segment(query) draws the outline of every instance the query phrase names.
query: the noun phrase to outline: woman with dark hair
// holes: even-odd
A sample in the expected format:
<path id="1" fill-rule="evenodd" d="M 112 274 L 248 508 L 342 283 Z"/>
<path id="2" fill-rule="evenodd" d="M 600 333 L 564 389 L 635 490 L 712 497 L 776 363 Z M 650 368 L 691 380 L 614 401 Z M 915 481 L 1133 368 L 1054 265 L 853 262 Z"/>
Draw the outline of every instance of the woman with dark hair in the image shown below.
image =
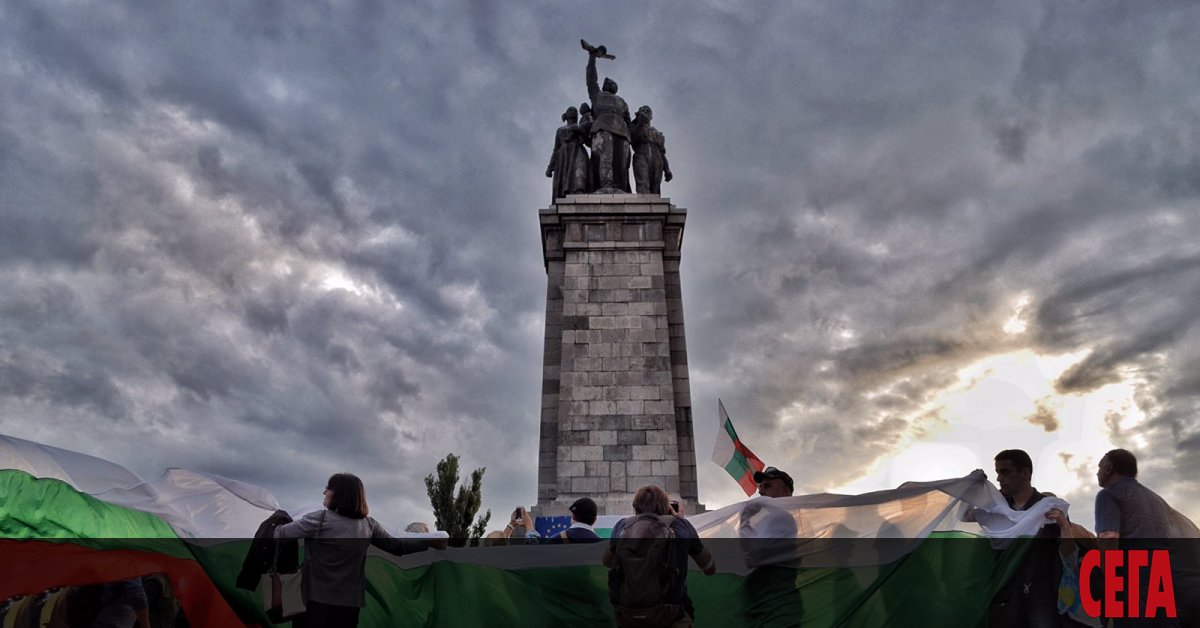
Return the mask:
<path id="1" fill-rule="evenodd" d="M 324 492 L 324 510 L 308 513 L 297 521 L 276 527 L 275 536 L 280 539 L 305 539 L 306 560 L 304 582 L 307 595 L 307 608 L 302 625 L 311 628 L 356 628 L 361 608 L 365 605 L 365 566 L 368 549 L 372 544 L 394 555 L 426 550 L 431 547 L 445 549 L 446 539 L 422 540 L 395 539 L 376 521 L 370 517 L 363 484 L 358 477 L 347 473 L 339 473 L 330 477 Z"/>

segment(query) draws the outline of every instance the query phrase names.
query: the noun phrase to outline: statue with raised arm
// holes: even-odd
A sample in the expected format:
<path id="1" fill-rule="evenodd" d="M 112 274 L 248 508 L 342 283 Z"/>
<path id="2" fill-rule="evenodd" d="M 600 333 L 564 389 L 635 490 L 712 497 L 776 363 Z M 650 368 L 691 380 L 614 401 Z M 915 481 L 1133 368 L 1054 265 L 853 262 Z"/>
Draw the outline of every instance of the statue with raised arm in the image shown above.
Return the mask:
<path id="1" fill-rule="evenodd" d="M 610 78 L 605 77 L 602 89 L 599 84 L 595 64 L 597 58 L 614 59 L 603 46 L 592 46 L 582 39 L 581 46 L 590 54 L 586 70 L 586 78 L 593 119 L 591 126 L 591 145 L 597 168 L 596 193 L 611 193 L 630 192 L 628 171 L 630 162 L 628 125 L 631 121 L 628 108 L 624 100 L 617 95 L 617 83 Z"/>
<path id="2" fill-rule="evenodd" d="M 584 147 L 586 131 L 578 123 L 578 112 L 574 106 L 568 108 L 561 118 L 566 123 L 556 131 L 554 148 L 546 172 L 546 177 L 552 177 L 552 202 L 569 194 L 580 194 L 589 192 L 591 166 L 588 155 Z"/>
<path id="3" fill-rule="evenodd" d="M 661 194 L 661 183 L 665 175 L 666 181 L 671 181 L 673 177 L 667 160 L 664 135 L 650 124 L 654 113 L 649 106 L 643 106 L 638 110 L 633 122 L 629 125 L 630 141 L 633 146 L 633 169 L 637 194 Z"/>

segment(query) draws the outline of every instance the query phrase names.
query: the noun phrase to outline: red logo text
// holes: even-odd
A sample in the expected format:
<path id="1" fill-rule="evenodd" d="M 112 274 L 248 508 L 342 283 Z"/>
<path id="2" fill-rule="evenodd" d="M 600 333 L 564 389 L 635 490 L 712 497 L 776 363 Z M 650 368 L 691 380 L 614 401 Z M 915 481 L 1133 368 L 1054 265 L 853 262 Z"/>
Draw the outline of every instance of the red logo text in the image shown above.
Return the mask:
<path id="1" fill-rule="evenodd" d="M 1155 617 L 1162 611 L 1165 617 L 1173 618 L 1177 616 L 1169 554 L 1167 550 L 1091 550 L 1086 553 L 1080 568 L 1080 599 L 1084 612 L 1092 617 L 1123 618 Z M 1104 586 L 1103 600 L 1094 598 L 1091 586 L 1093 572 L 1098 569 L 1102 570 Z M 1139 599 L 1145 591 L 1145 601 Z M 1140 581 L 1144 576 L 1148 583 Z"/>

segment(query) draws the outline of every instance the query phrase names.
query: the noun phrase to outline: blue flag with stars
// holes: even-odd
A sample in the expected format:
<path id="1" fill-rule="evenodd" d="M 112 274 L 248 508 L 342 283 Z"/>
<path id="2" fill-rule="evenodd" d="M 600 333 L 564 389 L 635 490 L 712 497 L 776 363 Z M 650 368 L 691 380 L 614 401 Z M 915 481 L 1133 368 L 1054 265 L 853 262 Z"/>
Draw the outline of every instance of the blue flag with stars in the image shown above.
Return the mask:
<path id="1" fill-rule="evenodd" d="M 571 519 L 570 515 L 562 515 L 558 516 L 540 516 L 535 519 L 534 524 L 535 530 L 544 538 L 546 538 L 557 535 L 569 528 L 571 524 Z"/>

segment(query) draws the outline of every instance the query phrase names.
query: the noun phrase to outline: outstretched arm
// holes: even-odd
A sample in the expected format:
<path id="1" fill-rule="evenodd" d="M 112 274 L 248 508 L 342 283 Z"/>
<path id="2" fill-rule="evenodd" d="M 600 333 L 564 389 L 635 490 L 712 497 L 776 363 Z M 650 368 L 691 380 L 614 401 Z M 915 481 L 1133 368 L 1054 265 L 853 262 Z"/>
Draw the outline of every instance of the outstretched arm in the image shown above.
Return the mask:
<path id="1" fill-rule="evenodd" d="M 589 98 L 594 101 L 597 95 L 600 91 L 597 72 L 595 67 L 596 57 L 594 53 L 589 52 L 589 60 L 586 69 L 586 76 Z"/>
<path id="2" fill-rule="evenodd" d="M 424 551 L 431 548 L 438 549 L 445 549 L 447 542 L 443 539 L 409 539 L 395 538 L 373 519 L 370 519 L 371 544 L 393 555 L 409 554 Z"/>

